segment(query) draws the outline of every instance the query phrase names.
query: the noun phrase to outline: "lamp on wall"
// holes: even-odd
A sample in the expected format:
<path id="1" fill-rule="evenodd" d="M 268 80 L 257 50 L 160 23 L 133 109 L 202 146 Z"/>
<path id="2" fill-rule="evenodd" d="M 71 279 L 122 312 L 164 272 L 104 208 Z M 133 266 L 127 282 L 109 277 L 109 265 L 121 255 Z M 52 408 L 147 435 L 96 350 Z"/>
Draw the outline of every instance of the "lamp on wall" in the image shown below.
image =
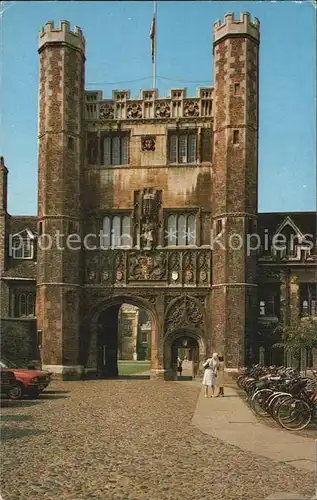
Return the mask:
<path id="1" fill-rule="evenodd" d="M 188 345 L 188 339 L 183 339 L 182 343 L 183 347 L 187 347 Z"/>

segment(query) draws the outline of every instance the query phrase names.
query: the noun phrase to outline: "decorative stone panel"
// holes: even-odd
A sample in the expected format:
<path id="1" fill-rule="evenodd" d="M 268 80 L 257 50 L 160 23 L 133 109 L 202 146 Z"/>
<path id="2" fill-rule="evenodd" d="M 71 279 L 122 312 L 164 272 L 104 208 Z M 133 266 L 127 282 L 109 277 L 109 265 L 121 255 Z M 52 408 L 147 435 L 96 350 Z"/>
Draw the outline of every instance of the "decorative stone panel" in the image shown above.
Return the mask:
<path id="1" fill-rule="evenodd" d="M 187 327 L 192 326 L 202 331 L 204 330 L 204 319 L 201 306 L 195 299 L 188 295 L 184 295 L 172 303 L 167 311 L 165 319 L 165 330 L 166 334 L 168 334 L 175 330 L 179 329 L 183 327 Z"/>
<path id="2" fill-rule="evenodd" d="M 138 250 L 130 249 L 128 250 L 107 250 L 87 251 L 85 257 L 85 281 L 87 285 L 120 286 L 126 286 L 139 283 L 148 284 L 152 286 L 167 285 L 171 286 L 210 287 L 211 283 L 211 250 L 170 250 L 166 249 L 158 250 Z"/>
<path id="3" fill-rule="evenodd" d="M 85 120 L 90 121 L 100 121 L 104 122 L 116 120 L 146 120 L 171 119 L 169 118 L 192 120 L 202 117 L 211 119 L 212 113 L 213 87 L 197 88 L 197 96 L 190 98 L 186 97 L 186 89 L 171 89 L 169 97 L 165 97 L 159 98 L 156 91 L 152 90 L 141 90 L 140 97 L 131 99 L 129 90 L 120 91 L 115 89 L 112 94 L 112 99 L 103 99 L 102 91 L 89 91 L 85 92 Z"/>
<path id="4" fill-rule="evenodd" d="M 155 151 L 155 148 L 156 140 L 155 136 L 142 136 L 141 139 L 141 150 L 143 151 L 147 151 L 152 152 L 150 151 Z"/>

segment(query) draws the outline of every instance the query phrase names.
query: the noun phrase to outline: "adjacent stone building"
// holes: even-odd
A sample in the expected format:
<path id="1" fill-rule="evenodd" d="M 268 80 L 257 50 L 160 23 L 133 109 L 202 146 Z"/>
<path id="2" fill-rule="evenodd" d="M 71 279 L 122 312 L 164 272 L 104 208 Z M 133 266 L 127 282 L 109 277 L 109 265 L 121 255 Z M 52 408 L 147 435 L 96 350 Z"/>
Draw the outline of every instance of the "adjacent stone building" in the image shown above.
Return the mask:
<path id="1" fill-rule="evenodd" d="M 0 182 L 0 256 L 2 264 L 1 318 L 35 318 L 43 366 L 68 378 L 80 377 L 85 369 L 97 370 L 106 376 L 117 375 L 118 337 L 118 312 L 124 302 L 147 312 L 151 327 L 151 372 L 154 377 L 172 378 L 177 348 L 190 346 L 195 367 L 213 351 L 224 353 L 227 370 L 233 370 L 266 355 L 266 362 L 274 361 L 274 329 L 281 315 L 281 307 L 287 310 L 292 279 L 297 276 L 297 288 L 302 314 L 317 315 L 316 296 L 316 213 L 258 213 L 258 125 L 260 24 L 244 12 L 238 20 L 228 13 L 223 22 L 215 22 L 213 35 L 214 87 L 199 88 L 195 97 L 188 97 L 184 88 L 172 88 L 168 97 L 160 97 L 155 89 L 142 90 L 139 97 L 133 97 L 128 90 L 114 90 L 111 97 L 103 96 L 102 91 L 85 91 L 85 40 L 80 27 L 71 30 L 68 21 L 62 21 L 58 29 L 49 21 L 39 34 L 40 79 L 39 88 L 39 169 L 37 217 L 18 217 L 7 214 L 7 169 L 2 159 Z M 276 235 L 280 235 L 280 245 L 275 245 Z"/>
<path id="2" fill-rule="evenodd" d="M 120 309 L 118 315 L 118 359 L 125 360 L 144 361 L 150 359 L 150 348 L 152 325 L 145 310 L 141 310 L 137 307 L 130 304 L 123 304 Z"/>

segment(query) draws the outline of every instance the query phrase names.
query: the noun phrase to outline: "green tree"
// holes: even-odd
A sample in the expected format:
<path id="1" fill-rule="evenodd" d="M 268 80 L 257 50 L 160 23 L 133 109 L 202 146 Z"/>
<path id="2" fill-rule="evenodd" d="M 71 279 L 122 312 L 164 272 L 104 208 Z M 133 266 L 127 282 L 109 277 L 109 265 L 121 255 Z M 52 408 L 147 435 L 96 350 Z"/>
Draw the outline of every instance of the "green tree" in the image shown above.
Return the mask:
<path id="1" fill-rule="evenodd" d="M 17 365 L 23 367 L 28 365 L 29 358 L 30 354 L 30 348 L 31 342 L 28 334 L 25 330 L 22 325 L 17 322 L 14 325 L 10 324 L 2 324 L 1 333 L 1 355 L 3 356 Z"/>
<path id="2" fill-rule="evenodd" d="M 280 334 L 281 342 L 275 344 L 275 347 L 283 347 L 286 351 L 291 352 L 295 359 L 300 359 L 300 354 L 302 349 L 312 349 L 313 347 L 317 347 L 317 319 L 310 317 L 299 317 L 291 322 L 289 325 L 281 323 L 277 327 L 276 331 Z"/>

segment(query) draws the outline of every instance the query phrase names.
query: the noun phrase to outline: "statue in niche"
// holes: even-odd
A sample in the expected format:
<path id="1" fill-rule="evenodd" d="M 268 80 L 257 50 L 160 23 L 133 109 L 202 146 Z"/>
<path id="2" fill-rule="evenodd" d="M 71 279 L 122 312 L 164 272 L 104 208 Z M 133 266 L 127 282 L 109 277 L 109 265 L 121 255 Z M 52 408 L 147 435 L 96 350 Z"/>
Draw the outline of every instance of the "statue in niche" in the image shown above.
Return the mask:
<path id="1" fill-rule="evenodd" d="M 142 226 L 142 234 L 141 236 L 143 240 L 144 238 L 145 244 L 145 249 L 149 250 L 152 249 L 154 238 L 153 236 L 154 226 L 149 217 L 146 217 L 145 223 Z"/>
<path id="2" fill-rule="evenodd" d="M 161 198 L 161 192 L 152 187 L 147 187 L 139 191 L 135 192 L 134 201 L 134 225 L 139 236 L 142 248 L 145 250 L 152 250 L 157 246 L 158 236 L 158 230 L 160 227 L 161 220 L 160 216 Z"/>

